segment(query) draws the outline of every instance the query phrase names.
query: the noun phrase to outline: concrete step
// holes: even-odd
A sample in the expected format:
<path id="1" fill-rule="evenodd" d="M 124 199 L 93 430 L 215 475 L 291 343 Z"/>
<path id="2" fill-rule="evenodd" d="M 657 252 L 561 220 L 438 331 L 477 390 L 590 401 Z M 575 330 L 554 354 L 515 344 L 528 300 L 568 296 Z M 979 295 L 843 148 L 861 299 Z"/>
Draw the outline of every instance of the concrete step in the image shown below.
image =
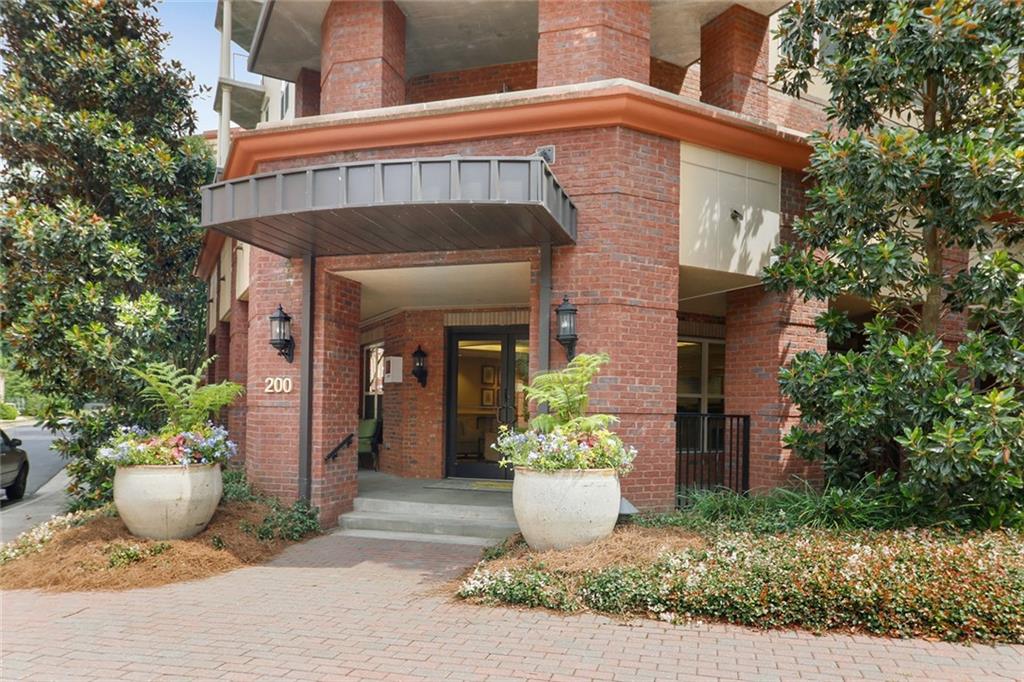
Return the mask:
<path id="1" fill-rule="evenodd" d="M 354 501 L 354 511 L 359 512 L 407 515 L 417 517 L 440 518 L 458 520 L 486 522 L 497 524 L 516 525 L 515 517 L 511 505 L 481 505 L 423 502 L 367 497 L 357 497 Z"/>
<path id="2" fill-rule="evenodd" d="M 355 511 L 339 516 L 339 526 L 345 530 L 362 530 L 404 532 L 428 535 L 443 535 L 482 538 L 490 538 L 496 541 L 519 531 L 517 525 L 513 522 L 467 517 L 450 517 L 437 514 L 414 514 L 406 512 Z"/>
<path id="3" fill-rule="evenodd" d="M 403 542 L 419 542 L 462 545 L 484 547 L 495 545 L 498 541 L 494 538 L 484 537 L 460 536 L 394 531 L 349 529 L 341 529 L 332 533 L 339 536 L 402 541 Z"/>

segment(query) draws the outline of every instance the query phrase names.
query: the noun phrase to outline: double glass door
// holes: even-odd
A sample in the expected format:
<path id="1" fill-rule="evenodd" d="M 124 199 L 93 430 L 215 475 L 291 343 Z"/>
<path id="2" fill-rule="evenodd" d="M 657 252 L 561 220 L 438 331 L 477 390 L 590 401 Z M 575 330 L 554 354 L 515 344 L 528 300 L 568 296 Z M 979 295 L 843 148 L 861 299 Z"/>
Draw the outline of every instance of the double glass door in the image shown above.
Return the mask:
<path id="1" fill-rule="evenodd" d="M 512 472 L 498 466 L 501 456 L 493 447 L 502 424 L 518 429 L 525 426 L 528 418 L 524 388 L 528 380 L 528 328 L 502 327 L 498 328 L 450 329 L 448 341 L 447 475 L 457 477 L 482 478 L 511 478 Z"/>

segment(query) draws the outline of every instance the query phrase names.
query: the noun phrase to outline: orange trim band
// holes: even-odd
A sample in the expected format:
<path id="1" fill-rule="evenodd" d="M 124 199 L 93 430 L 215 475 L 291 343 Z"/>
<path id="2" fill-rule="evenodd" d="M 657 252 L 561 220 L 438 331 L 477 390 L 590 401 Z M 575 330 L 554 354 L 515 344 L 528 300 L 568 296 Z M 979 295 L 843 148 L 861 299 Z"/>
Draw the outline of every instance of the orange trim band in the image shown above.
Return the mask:
<path id="1" fill-rule="evenodd" d="M 624 87 L 613 87 L 606 90 L 559 99 L 468 111 L 442 112 L 421 111 L 402 118 L 391 118 L 362 122 L 354 120 L 255 131 L 235 137 L 223 179 L 232 179 L 253 174 L 260 162 L 328 154 L 333 152 L 447 142 L 586 128 L 620 126 L 708 147 L 796 170 L 803 170 L 809 164 L 810 146 L 801 138 L 739 118 L 730 112 L 719 113 L 670 101 Z"/>

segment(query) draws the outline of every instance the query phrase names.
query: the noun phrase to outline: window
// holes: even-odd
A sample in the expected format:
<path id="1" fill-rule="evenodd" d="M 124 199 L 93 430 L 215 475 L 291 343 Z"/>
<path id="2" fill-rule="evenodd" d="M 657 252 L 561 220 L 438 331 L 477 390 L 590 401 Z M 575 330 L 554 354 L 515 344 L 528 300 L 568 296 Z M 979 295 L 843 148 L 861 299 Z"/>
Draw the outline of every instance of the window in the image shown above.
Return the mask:
<path id="1" fill-rule="evenodd" d="M 677 412 L 724 414 L 725 345 L 724 341 L 687 338 L 680 338 L 677 342 Z"/>
<path id="2" fill-rule="evenodd" d="M 380 419 L 383 390 L 384 358 L 384 349 L 381 344 L 363 347 L 363 386 L 362 419 Z"/>

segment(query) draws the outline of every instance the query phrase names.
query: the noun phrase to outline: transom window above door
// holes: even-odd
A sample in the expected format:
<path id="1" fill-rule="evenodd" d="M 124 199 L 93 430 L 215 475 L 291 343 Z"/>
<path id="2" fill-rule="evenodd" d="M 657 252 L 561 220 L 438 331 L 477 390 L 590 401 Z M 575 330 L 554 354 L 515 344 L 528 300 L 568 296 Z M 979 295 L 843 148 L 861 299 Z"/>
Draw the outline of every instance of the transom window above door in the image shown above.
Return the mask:
<path id="1" fill-rule="evenodd" d="M 725 346 L 723 340 L 688 338 L 678 338 L 677 343 L 677 412 L 694 413 L 724 414 Z"/>

